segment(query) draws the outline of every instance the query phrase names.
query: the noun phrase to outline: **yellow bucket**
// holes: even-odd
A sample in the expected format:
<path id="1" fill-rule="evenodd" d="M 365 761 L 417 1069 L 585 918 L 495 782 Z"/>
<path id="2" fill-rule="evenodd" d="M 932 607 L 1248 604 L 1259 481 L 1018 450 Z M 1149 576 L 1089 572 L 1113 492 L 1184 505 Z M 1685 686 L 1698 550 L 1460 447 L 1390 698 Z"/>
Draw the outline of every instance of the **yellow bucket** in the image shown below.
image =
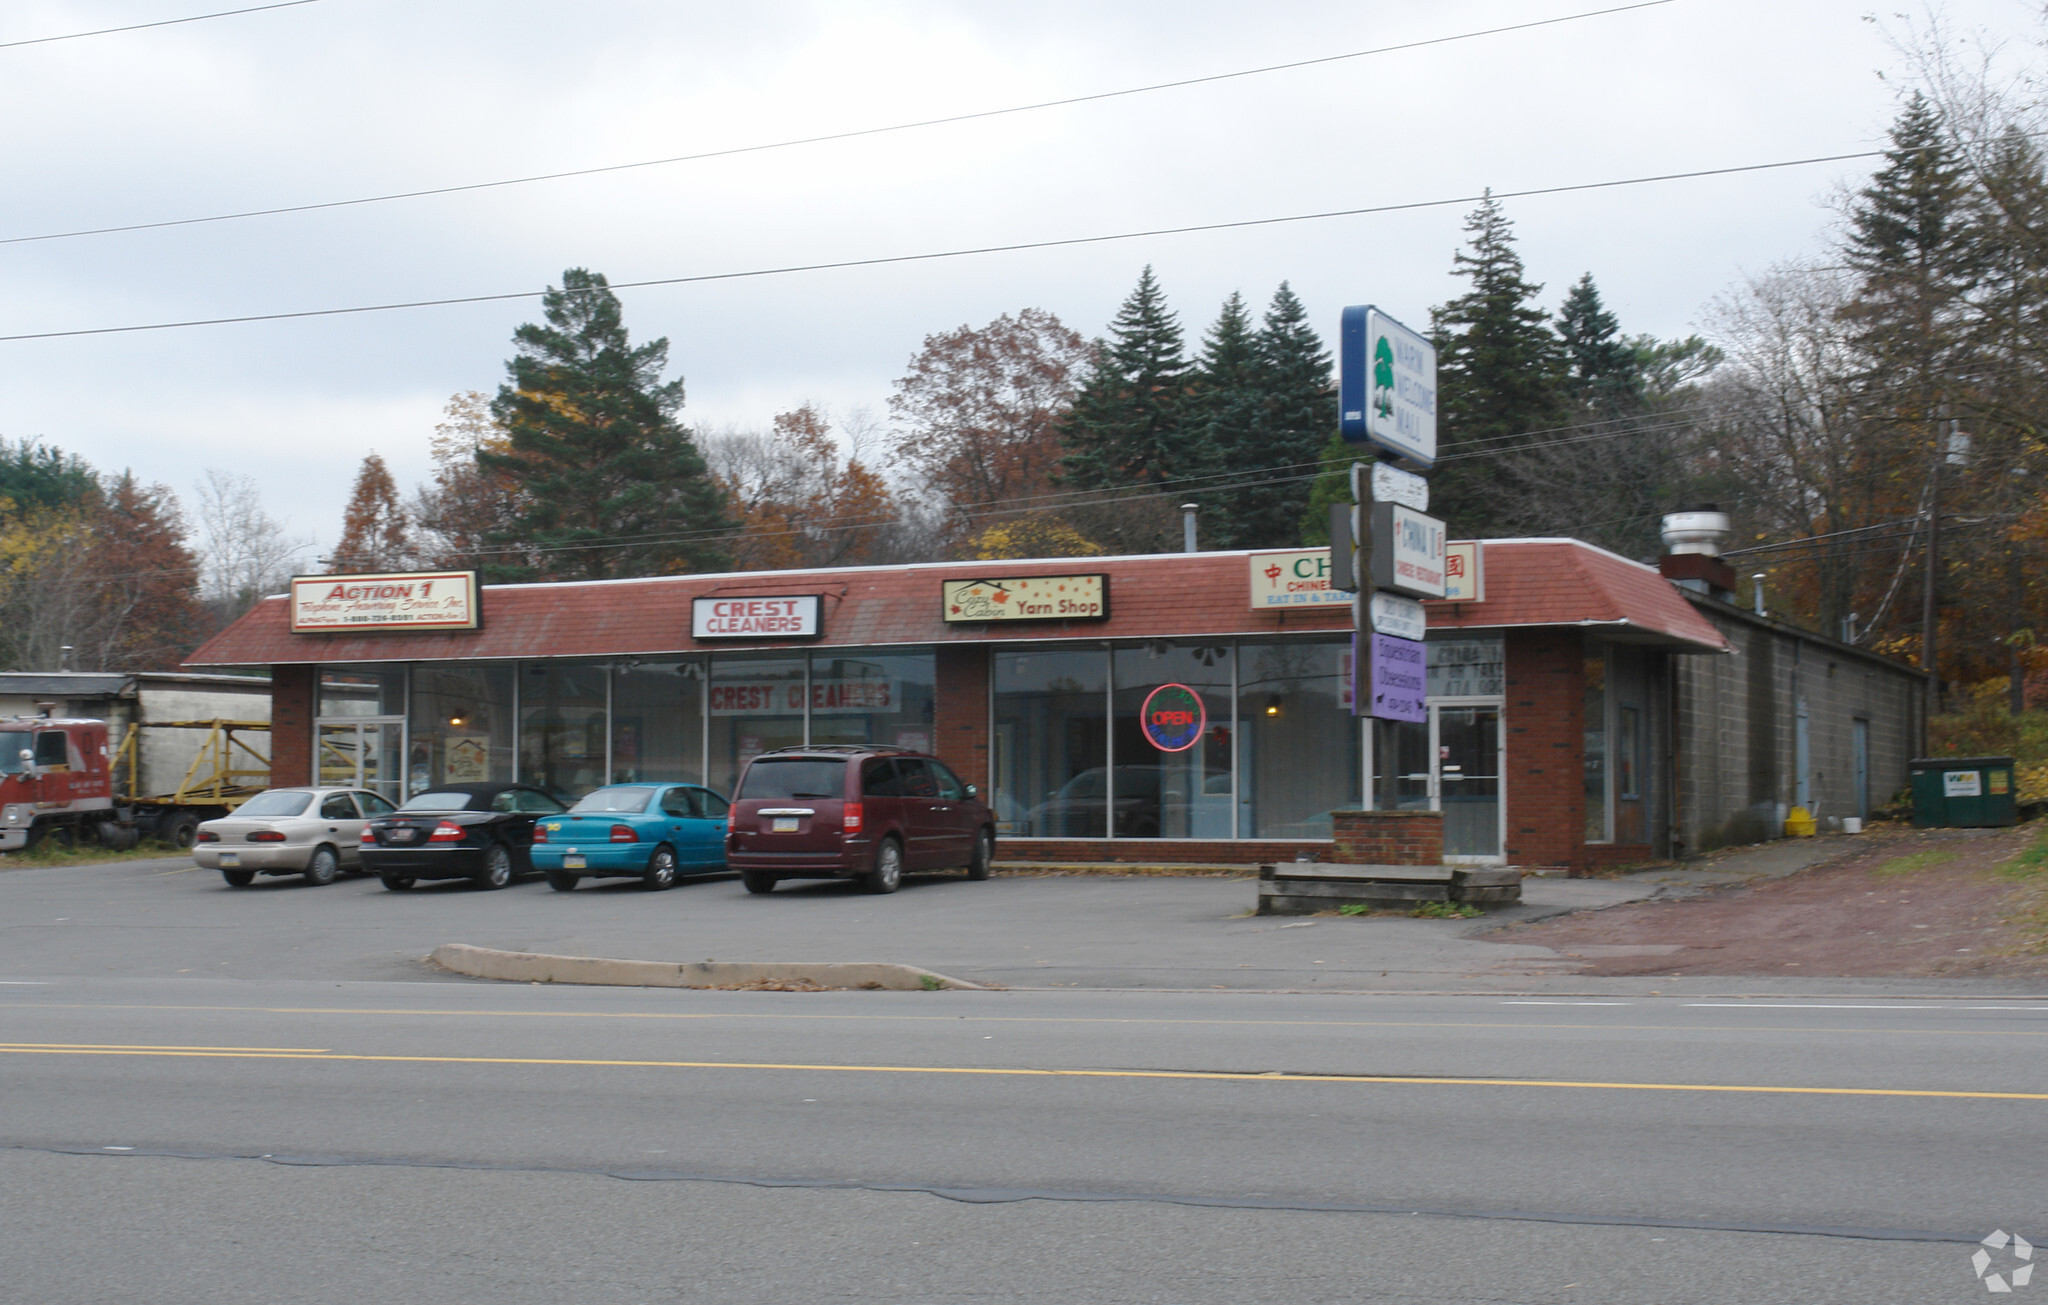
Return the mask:
<path id="1" fill-rule="evenodd" d="M 1816 821 L 1803 807 L 1794 806 L 1789 811 L 1785 821 L 1784 832 L 1788 837 L 1807 837 L 1814 836 L 1816 832 Z"/>

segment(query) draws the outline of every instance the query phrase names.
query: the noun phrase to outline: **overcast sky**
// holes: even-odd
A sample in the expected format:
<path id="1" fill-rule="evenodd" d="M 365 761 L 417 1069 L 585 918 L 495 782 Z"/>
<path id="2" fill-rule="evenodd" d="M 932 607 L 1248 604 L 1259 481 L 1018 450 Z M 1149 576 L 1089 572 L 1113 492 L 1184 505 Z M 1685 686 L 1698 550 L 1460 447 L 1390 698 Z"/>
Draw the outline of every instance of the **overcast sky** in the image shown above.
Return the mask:
<path id="1" fill-rule="evenodd" d="M 1435 200 L 1852 152 L 1882 144 L 1906 67 L 1880 24 L 1847 0 L 1674 0 L 1629 12 L 1186 88 L 865 138 L 450 196 L 123 234 L 0 244 L 0 335 L 539 289 L 579 265 L 627 282 Z M 1595 10 L 1626 0 L 1262 0 L 1109 0 L 687 3 L 682 0 L 320 0 L 309 4 L 146 30 L 0 49 L 0 238 L 340 199 L 758 144 L 1303 60 Z M 668 336 L 693 426 L 756 426 L 805 401 L 884 416 L 892 382 L 927 334 L 1035 305 L 1094 336 L 1150 262 L 1194 341 L 1234 288 L 1259 307 L 1287 279 L 1330 339 L 1344 304 L 1374 302 L 1417 326 L 1461 285 L 1447 274 L 1469 202 L 1399 213 L 622 292 L 634 337 Z M 353 474 L 367 451 L 383 453 L 408 489 L 428 473 L 427 438 L 452 392 L 496 389 L 514 327 L 539 313 L 527 300 L 304 320 L 0 343 L 0 435 L 37 438 L 191 495 L 207 466 L 253 475 L 292 530 L 331 544 Z M 1872 170 L 1855 162 L 1508 200 L 1526 261 L 1549 306 L 1590 270 L 1627 331 L 1682 336 L 1733 282 L 1822 244 L 1830 194 Z M 237 8 L 253 0 L 10 0 L 0 11 L 0 43 Z M 2017 0 L 1955 0 L 1948 19 L 2030 48 L 2038 5 Z"/>

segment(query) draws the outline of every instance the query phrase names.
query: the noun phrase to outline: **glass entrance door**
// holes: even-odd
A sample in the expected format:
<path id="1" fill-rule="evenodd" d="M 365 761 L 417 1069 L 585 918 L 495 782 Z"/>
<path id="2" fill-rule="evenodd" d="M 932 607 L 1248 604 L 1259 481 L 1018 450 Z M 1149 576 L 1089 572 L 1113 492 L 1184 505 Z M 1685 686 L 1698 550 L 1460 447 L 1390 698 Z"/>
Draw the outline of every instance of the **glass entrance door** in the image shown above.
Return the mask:
<path id="1" fill-rule="evenodd" d="M 317 723 L 315 782 L 322 785 L 361 787 L 376 792 L 396 804 L 403 802 L 404 724 L 403 717 L 358 717 L 339 720 L 327 719 Z"/>
<path id="2" fill-rule="evenodd" d="M 1430 704 L 1430 730 L 1435 771 L 1433 785 L 1443 817 L 1443 850 L 1446 861 L 1494 863 L 1503 861 L 1503 809 L 1501 783 L 1503 738 L 1501 706 Z"/>

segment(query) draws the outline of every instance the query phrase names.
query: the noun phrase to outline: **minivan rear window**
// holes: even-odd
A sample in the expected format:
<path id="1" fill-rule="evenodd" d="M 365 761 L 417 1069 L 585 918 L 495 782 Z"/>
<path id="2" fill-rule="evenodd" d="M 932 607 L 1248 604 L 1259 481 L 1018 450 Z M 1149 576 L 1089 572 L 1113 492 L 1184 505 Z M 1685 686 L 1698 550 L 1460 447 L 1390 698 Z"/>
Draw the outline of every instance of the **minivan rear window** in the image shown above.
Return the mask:
<path id="1" fill-rule="evenodd" d="M 736 799 L 800 799 L 841 798 L 844 794 L 846 762 L 835 759 L 776 758 L 756 760 L 749 766 Z"/>

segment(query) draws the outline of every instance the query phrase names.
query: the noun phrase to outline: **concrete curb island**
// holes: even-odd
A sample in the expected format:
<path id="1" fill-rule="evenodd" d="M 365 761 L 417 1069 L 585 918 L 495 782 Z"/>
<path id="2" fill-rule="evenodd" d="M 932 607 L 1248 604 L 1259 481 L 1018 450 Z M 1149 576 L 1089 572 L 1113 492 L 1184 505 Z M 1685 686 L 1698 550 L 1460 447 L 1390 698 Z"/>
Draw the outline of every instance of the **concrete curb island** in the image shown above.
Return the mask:
<path id="1" fill-rule="evenodd" d="M 462 944 L 443 944 L 428 959 L 447 970 L 472 977 L 513 982 L 687 988 L 764 987 L 777 984 L 806 985 L 832 989 L 875 989 L 901 991 L 982 990 L 986 987 L 911 966 L 888 963 L 663 962 L 563 956 L 498 950 Z"/>

